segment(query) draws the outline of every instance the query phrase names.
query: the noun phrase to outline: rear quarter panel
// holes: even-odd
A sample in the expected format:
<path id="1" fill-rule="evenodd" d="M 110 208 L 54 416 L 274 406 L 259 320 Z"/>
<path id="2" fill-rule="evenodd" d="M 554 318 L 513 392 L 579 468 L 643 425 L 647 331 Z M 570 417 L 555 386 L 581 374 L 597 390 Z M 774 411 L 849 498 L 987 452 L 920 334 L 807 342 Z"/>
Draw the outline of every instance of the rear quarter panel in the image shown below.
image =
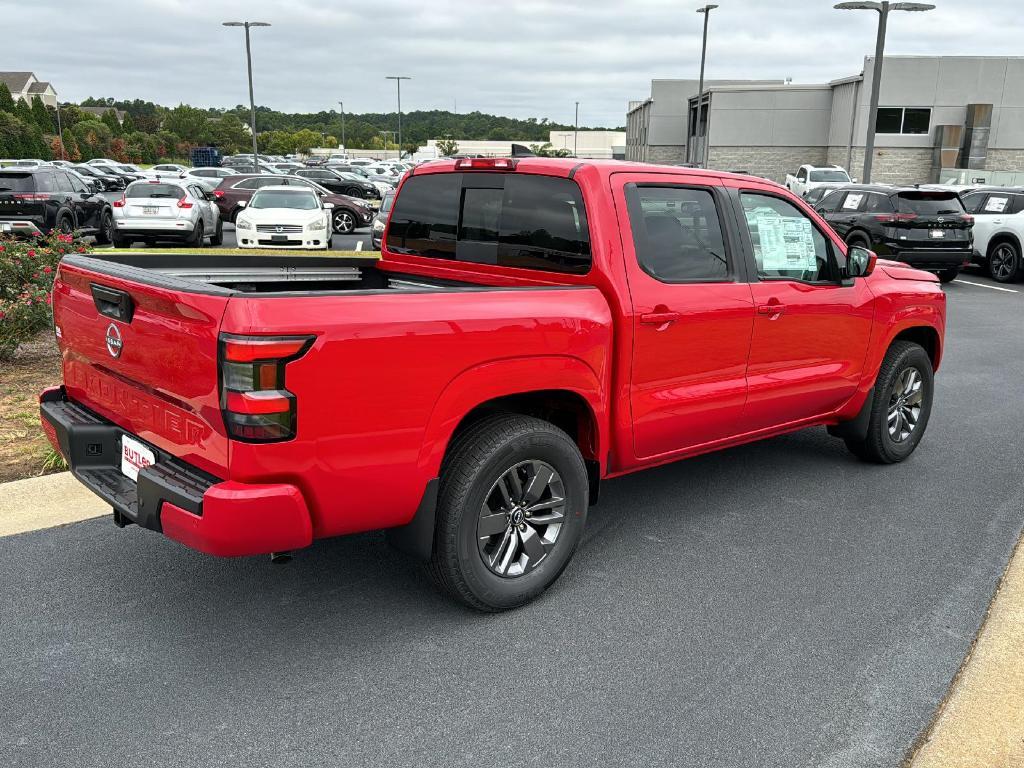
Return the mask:
<path id="1" fill-rule="evenodd" d="M 393 291 L 356 295 L 232 299 L 224 316 L 223 331 L 233 333 L 317 334 L 315 344 L 302 358 L 287 365 L 286 387 L 297 396 L 298 438 L 284 443 L 257 445 L 232 442 L 230 462 L 231 480 L 292 483 L 301 489 L 311 509 L 315 538 L 402 525 L 412 518 L 428 481 L 437 475 L 447 442 L 462 417 L 483 401 L 510 394 L 554 388 L 576 391 L 590 406 L 604 440 L 612 322 L 608 305 L 597 288 L 564 287 L 407 294 Z"/>

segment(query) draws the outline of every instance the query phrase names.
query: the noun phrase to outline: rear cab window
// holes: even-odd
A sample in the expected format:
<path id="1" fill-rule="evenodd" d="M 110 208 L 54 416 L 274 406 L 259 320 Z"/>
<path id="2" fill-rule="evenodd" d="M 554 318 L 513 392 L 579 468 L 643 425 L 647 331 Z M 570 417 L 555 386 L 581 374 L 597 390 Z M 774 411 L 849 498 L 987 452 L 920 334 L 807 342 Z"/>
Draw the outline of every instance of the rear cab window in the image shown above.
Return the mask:
<path id="1" fill-rule="evenodd" d="M 469 172 L 429 174 L 410 178 L 396 199 L 390 220 L 386 245 L 394 253 L 466 262 L 570 274 L 587 274 L 591 265 L 590 239 L 586 213 L 579 187 L 570 179 L 520 173 Z"/>

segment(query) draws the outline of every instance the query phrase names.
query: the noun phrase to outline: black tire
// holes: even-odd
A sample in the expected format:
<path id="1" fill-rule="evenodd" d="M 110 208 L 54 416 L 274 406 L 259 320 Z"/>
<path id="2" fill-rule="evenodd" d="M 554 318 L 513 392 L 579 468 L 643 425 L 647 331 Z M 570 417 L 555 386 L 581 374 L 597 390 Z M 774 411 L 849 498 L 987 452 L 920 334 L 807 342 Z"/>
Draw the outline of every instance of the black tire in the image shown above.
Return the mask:
<path id="1" fill-rule="evenodd" d="M 116 232 L 112 235 L 112 243 L 115 248 L 128 248 L 133 242 L 123 237 Z"/>
<path id="2" fill-rule="evenodd" d="M 939 271 L 937 275 L 941 283 L 946 284 L 952 282 L 960 273 L 960 267 L 955 267 Z"/>
<path id="3" fill-rule="evenodd" d="M 210 244 L 213 246 L 219 246 L 223 244 L 223 220 L 219 218 L 218 219 L 214 234 L 210 237 Z"/>
<path id="4" fill-rule="evenodd" d="M 926 430 L 932 406 L 933 392 L 933 371 L 930 358 L 922 347 L 912 342 L 897 341 L 892 344 L 883 360 L 876 382 L 870 406 L 871 410 L 866 439 L 845 438 L 846 446 L 862 460 L 886 464 L 901 462 L 912 454 Z M 894 393 L 897 385 L 911 369 L 921 378 L 919 408 L 913 427 L 905 437 L 893 437 L 890 428 L 890 410 L 893 405 L 902 403 Z M 902 432 L 901 422 L 897 421 L 896 428 Z"/>
<path id="5" fill-rule="evenodd" d="M 847 246 L 858 246 L 866 248 L 870 248 L 870 243 L 867 238 L 860 234 L 851 234 L 846 239 Z"/>
<path id="6" fill-rule="evenodd" d="M 568 564 L 582 536 L 588 508 L 588 480 L 585 465 L 575 442 L 564 432 L 544 420 L 515 414 L 499 414 L 476 422 L 455 439 L 442 468 L 438 499 L 434 551 L 426 570 L 439 588 L 467 606 L 481 611 L 496 612 L 523 605 L 538 596 L 556 580 Z M 504 534 L 493 534 L 504 544 L 503 535 L 511 535 L 515 547 L 523 553 L 505 572 L 510 575 L 512 568 L 524 568 L 523 574 L 501 576 L 488 566 L 478 536 L 482 508 L 493 498 L 501 478 L 532 462 L 553 469 L 563 495 L 561 526 L 542 556 L 531 561 L 518 531 L 529 532 L 530 539 L 539 531 L 520 514 L 520 526 L 509 526 Z M 542 536 L 551 536 L 549 525 Z M 527 557 L 526 566 L 520 565 L 523 557 Z"/>
<path id="7" fill-rule="evenodd" d="M 55 222 L 55 229 L 64 234 L 72 234 L 74 230 L 74 220 L 71 214 L 67 212 L 64 212 L 59 214 Z"/>
<path id="8" fill-rule="evenodd" d="M 358 219 L 355 213 L 349 209 L 341 208 L 336 208 L 332 213 L 332 224 L 333 232 L 340 234 L 351 234 L 355 230 Z"/>
<path id="9" fill-rule="evenodd" d="M 197 222 L 190 236 L 185 241 L 185 245 L 189 247 L 201 247 L 204 239 L 204 223 L 200 218 Z"/>
<path id="10" fill-rule="evenodd" d="M 996 281 L 1002 283 L 1014 282 L 1018 277 L 1021 271 L 1022 264 L 1020 248 L 1013 242 L 1009 240 L 1001 240 L 990 248 L 987 261 L 988 274 Z"/>
<path id="11" fill-rule="evenodd" d="M 99 228 L 95 235 L 95 239 L 97 244 L 105 245 L 111 243 L 114 237 L 114 226 L 112 214 L 108 209 L 101 213 Z"/>

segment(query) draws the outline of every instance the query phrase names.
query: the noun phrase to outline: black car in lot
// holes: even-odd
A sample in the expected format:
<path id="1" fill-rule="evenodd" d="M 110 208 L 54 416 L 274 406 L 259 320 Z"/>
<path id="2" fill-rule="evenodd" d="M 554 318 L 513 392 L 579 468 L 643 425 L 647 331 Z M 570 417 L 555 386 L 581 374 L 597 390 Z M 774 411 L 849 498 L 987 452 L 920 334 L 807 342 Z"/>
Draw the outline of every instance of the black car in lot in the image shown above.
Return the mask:
<path id="1" fill-rule="evenodd" d="M 334 193 L 357 197 L 373 199 L 379 196 L 377 189 L 371 182 L 354 174 L 336 172 L 328 168 L 301 168 L 292 170 L 291 174 L 314 181 Z"/>
<path id="2" fill-rule="evenodd" d="M 11 168 L 0 170 L 0 233 L 27 235 L 47 232 L 54 229 L 67 233 L 77 230 L 84 235 L 94 235 L 98 243 L 110 243 L 113 230 L 112 207 L 106 198 L 89 190 L 83 181 L 75 175 L 57 167 L 40 167 L 31 169 L 17 169 Z"/>
<path id="3" fill-rule="evenodd" d="M 71 169 L 80 175 L 93 180 L 100 184 L 103 191 L 119 191 L 126 188 L 126 178 L 107 173 L 104 173 L 101 167 L 84 164 L 71 165 Z"/>
<path id="4" fill-rule="evenodd" d="M 827 194 L 814 208 L 848 244 L 866 247 L 883 257 L 906 263 L 911 266 L 937 274 L 942 282 L 949 282 L 956 278 L 962 266 L 971 263 L 973 252 L 973 217 L 966 212 L 956 192 L 908 186 L 866 185 L 848 185 Z"/>

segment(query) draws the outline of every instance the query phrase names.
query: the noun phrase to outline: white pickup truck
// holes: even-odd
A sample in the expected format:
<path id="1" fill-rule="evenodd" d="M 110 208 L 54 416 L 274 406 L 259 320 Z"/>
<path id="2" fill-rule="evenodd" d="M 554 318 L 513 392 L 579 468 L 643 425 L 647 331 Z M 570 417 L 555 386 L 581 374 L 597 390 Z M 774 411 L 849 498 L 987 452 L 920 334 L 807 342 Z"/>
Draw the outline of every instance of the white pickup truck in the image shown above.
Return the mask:
<path id="1" fill-rule="evenodd" d="M 848 172 L 840 166 L 835 165 L 827 166 L 817 166 L 805 164 L 800 166 L 796 174 L 787 174 L 785 184 L 786 188 L 795 194 L 804 197 L 814 188 L 832 188 L 853 182 Z"/>

